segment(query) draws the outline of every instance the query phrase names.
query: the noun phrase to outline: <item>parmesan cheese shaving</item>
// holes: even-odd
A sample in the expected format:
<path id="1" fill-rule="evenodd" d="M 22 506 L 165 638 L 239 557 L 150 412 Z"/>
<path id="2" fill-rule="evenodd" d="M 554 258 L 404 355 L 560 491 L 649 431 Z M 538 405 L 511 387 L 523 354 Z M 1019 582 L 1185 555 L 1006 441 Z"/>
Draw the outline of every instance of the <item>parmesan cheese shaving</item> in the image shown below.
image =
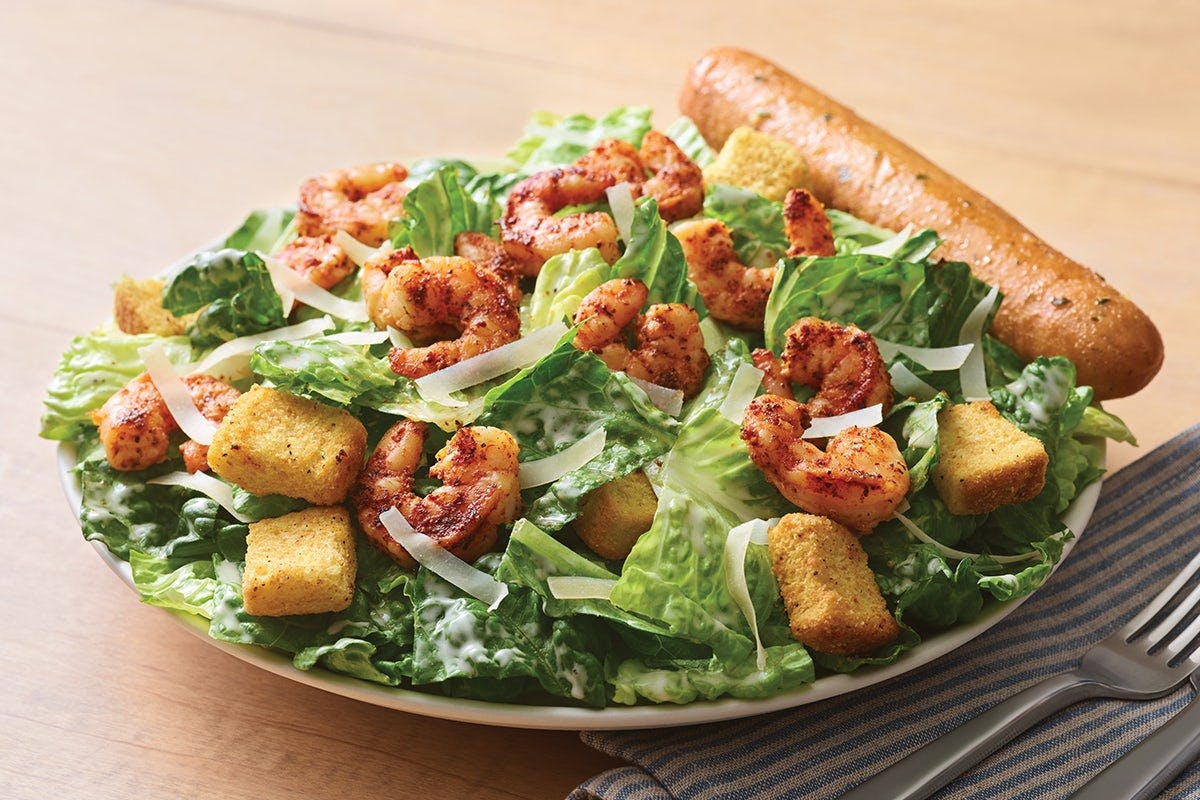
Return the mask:
<path id="1" fill-rule="evenodd" d="M 606 189 L 606 194 L 615 224 L 621 239 L 624 243 L 629 243 L 635 208 L 631 185 L 626 182 L 622 182 Z"/>
<path id="2" fill-rule="evenodd" d="M 606 431 L 603 427 L 595 429 L 570 446 L 545 458 L 526 462 L 520 464 L 520 488 L 525 489 L 551 483 L 559 478 L 584 466 L 603 452 L 606 440 Z"/>
<path id="3" fill-rule="evenodd" d="M 876 338 L 876 343 L 881 354 L 885 359 L 889 360 L 901 353 L 917 363 L 933 371 L 950 371 L 961 367 L 975 347 L 974 342 L 943 348 L 925 348 L 899 344 Z"/>
<path id="4" fill-rule="evenodd" d="M 763 670 L 766 665 L 766 656 L 759 632 L 756 613 L 746 578 L 745 561 L 750 540 L 756 530 L 766 524 L 762 519 L 755 519 L 739 525 L 730 530 L 726 540 L 723 555 L 723 567 L 726 586 L 731 598 L 741 611 L 753 632 L 756 646 L 756 665 L 758 670 Z"/>
<path id="5" fill-rule="evenodd" d="M 922 401 L 930 400 L 937 394 L 937 390 L 917 376 L 901 362 L 897 361 L 888 370 L 891 377 L 893 388 L 901 394 L 908 397 L 912 397 Z"/>
<path id="6" fill-rule="evenodd" d="M 365 303 L 341 298 L 309 281 L 305 277 L 273 258 L 265 257 L 265 262 L 274 287 L 284 302 L 285 314 L 290 313 L 290 302 L 299 301 L 318 310 L 344 320 L 356 322 L 365 322 L 369 320 Z"/>
<path id="7" fill-rule="evenodd" d="M 179 486 L 190 489 L 205 495 L 215 501 L 238 521 L 244 523 L 252 522 L 253 518 L 243 515 L 236 510 L 233 499 L 232 487 L 223 481 L 203 472 L 191 473 L 180 471 L 176 471 L 148 480 L 147 484 Z"/>
<path id="8" fill-rule="evenodd" d="M 259 344 L 270 341 L 285 341 L 303 339 L 315 336 L 334 326 L 331 317 L 325 316 L 320 318 L 289 326 L 231 340 L 217 347 L 202 360 L 189 366 L 187 370 L 188 374 L 203 373 L 218 375 L 232 380 L 250 376 L 249 360 L 254 348 Z"/>
<path id="9" fill-rule="evenodd" d="M 362 267 L 370 258 L 390 252 L 393 248 L 391 241 L 386 241 L 378 248 L 373 248 L 359 241 L 344 231 L 338 231 L 333 238 L 333 243 L 340 247 L 356 266 Z"/>
<path id="10" fill-rule="evenodd" d="M 744 416 L 746 408 L 755 397 L 761 384 L 764 373 L 749 363 L 742 362 L 738 367 L 730 383 L 730 387 L 726 397 L 719 409 L 720 414 L 730 421 L 740 425 Z"/>
<path id="11" fill-rule="evenodd" d="M 330 335 L 324 338 L 330 341 L 334 341 L 342 344 L 351 345 L 371 345 L 380 344 L 389 340 L 389 336 L 387 331 L 350 331 Z"/>
<path id="12" fill-rule="evenodd" d="M 982 337 L 988 316 L 995 306 L 998 298 L 998 287 L 993 286 L 970 313 L 960 329 L 958 340 L 960 344 L 976 344 L 960 368 L 960 383 L 965 401 L 985 400 L 989 399 L 982 345 Z"/>
<path id="13" fill-rule="evenodd" d="M 847 428 L 854 426 L 861 427 L 872 427 L 882 422 L 882 404 L 877 404 L 844 414 L 830 417 L 813 418 L 810 425 L 804 432 L 801 438 L 806 439 L 828 438 L 836 435 Z"/>
<path id="14" fill-rule="evenodd" d="M 401 331 L 395 327 L 388 326 L 386 330 L 393 347 L 401 349 L 409 349 L 414 346 L 413 342 Z"/>
<path id="15" fill-rule="evenodd" d="M 600 578 L 577 576 L 549 576 L 547 580 L 547 585 L 554 599 L 568 600 L 581 599 L 595 599 L 608 600 L 616 584 L 616 580 Z"/>
<path id="16" fill-rule="evenodd" d="M 558 321 L 516 341 L 462 361 L 418 379 L 414 381 L 423 397 L 446 406 L 457 407 L 466 405 L 465 401 L 457 400 L 450 396 L 451 392 L 459 391 L 532 364 L 553 350 L 558 341 L 567 330 L 566 324 Z"/>
<path id="17" fill-rule="evenodd" d="M 684 398 L 684 394 L 681 390 L 673 389 L 649 382 L 632 376 L 628 376 L 631 381 L 645 392 L 653 405 L 665 413 L 675 418 L 681 413 Z"/>
<path id="18" fill-rule="evenodd" d="M 187 436 L 201 445 L 209 445 L 217 428 L 216 424 L 204 417 L 194 403 L 189 389 L 174 368 L 161 344 L 156 342 L 140 348 L 138 352 L 155 387 L 158 391 L 174 421 Z"/>
<path id="19" fill-rule="evenodd" d="M 494 611 L 508 594 L 508 586 L 484 572 L 478 570 L 441 547 L 431 538 L 415 530 L 407 520 L 396 508 L 392 507 L 382 513 L 378 519 L 388 532 L 418 563 L 473 597 L 488 604 L 488 611 Z"/>

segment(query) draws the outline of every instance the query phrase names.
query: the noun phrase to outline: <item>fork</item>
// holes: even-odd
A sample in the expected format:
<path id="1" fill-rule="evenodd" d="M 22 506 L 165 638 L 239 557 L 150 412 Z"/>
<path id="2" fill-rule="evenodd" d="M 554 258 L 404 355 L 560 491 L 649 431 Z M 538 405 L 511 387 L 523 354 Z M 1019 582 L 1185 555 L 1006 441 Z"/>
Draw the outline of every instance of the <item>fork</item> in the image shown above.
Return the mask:
<path id="1" fill-rule="evenodd" d="M 1086 652 L 1076 669 L 1049 678 L 1023 690 L 892 765 L 844 794 L 841 800 L 923 800 L 1037 722 L 1074 703 L 1096 697 L 1143 700 L 1162 696 L 1180 685 L 1200 664 L 1200 652 L 1195 652 L 1195 640 L 1200 633 L 1200 584 L 1180 598 L 1181 590 L 1200 570 L 1200 553 L 1196 554 L 1182 571 L 1132 620 Z M 1172 633 L 1186 620 L 1186 627 L 1178 633 Z"/>

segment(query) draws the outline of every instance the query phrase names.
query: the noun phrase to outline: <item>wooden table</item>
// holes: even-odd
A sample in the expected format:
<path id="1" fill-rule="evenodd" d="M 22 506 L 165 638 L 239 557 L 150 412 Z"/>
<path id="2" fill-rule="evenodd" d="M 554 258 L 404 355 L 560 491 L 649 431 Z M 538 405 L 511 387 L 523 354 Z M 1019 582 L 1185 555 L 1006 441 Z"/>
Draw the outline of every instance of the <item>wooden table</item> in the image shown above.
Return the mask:
<path id="1" fill-rule="evenodd" d="M 906 139 L 1012 211 L 1058 247 L 1101 271 L 1152 314 L 1166 338 L 1168 360 L 1156 382 L 1136 397 L 1111 403 L 1149 449 L 1200 418 L 1196 271 L 1200 177 L 1200 15 L 1185 1 L 1144 6 L 1085 3 L 847 2 L 800 7 L 780 3 L 596 4 L 577 18 L 568 4 L 543 2 L 415 4 L 291 0 L 73 3 L 7 0 L 0 8 L 0 213 L 5 233 L 0 341 L 6 343 L 0 483 L 0 524 L 10 556 L 0 584 L 6 621 L 0 652 L 0 797 L 80 797 L 555 797 L 611 763 L 567 733 L 509 731 L 429 720 L 350 701 L 258 671 L 205 645 L 156 609 L 140 605 L 82 541 L 57 485 L 53 446 L 34 438 L 41 390 L 69 337 L 108 315 L 108 285 L 122 273 L 146 275 L 237 223 L 245 209 L 290 201 L 301 178 L 331 167 L 414 154 L 499 154 L 516 138 L 530 111 L 540 108 L 598 113 L 622 103 L 652 103 L 662 125 L 673 120 L 676 91 L 689 62 L 710 44 L 740 44 L 778 60 Z M 1132 461 L 1137 449 L 1111 447 L 1112 467 Z"/>

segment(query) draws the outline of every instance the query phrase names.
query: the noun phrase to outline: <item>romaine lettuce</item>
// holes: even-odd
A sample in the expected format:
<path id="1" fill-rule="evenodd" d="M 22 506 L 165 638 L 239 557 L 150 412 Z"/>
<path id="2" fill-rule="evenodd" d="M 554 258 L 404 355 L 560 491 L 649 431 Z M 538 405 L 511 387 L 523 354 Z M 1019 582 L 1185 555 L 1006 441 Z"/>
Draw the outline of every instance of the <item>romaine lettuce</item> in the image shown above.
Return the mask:
<path id="1" fill-rule="evenodd" d="M 410 246 L 422 257 L 454 255 L 454 243 L 456 235 L 466 232 L 491 233 L 494 221 L 499 216 L 500 208 L 488 178 L 479 175 L 472 169 L 468 172 L 460 167 L 458 162 L 450 162 L 441 165 L 412 188 L 403 199 L 404 216 L 389 223 L 389 234 L 395 247 Z"/>
<path id="2" fill-rule="evenodd" d="M 234 249 L 223 249 L 199 254 L 169 277 L 163 295 L 163 306 L 172 313 L 180 316 L 204 309 L 188 328 L 189 335 L 197 345 L 210 345 L 284 326 L 285 322 L 282 303 L 263 260 L 256 254 Z"/>
<path id="3" fill-rule="evenodd" d="M 639 107 L 619 107 L 597 120 L 581 113 L 563 117 L 546 111 L 535 112 L 525 128 L 524 135 L 507 154 L 520 174 L 527 175 L 546 169 L 565 165 L 574 161 L 605 139 L 617 138 L 640 148 L 642 138 L 651 128 L 651 108 Z"/>
<path id="4" fill-rule="evenodd" d="M 609 278 L 612 268 L 594 247 L 583 250 L 572 250 L 548 259 L 539 272 L 527 307 L 525 327 L 530 331 L 538 329 L 565 318 L 572 321 L 583 297 Z"/>
<path id="5" fill-rule="evenodd" d="M 710 164 L 715 159 L 716 154 L 703 137 L 695 123 L 692 119 L 686 116 L 682 116 L 666 127 L 663 132 L 669 138 L 683 151 L 685 155 L 700 167 L 704 167 Z"/>

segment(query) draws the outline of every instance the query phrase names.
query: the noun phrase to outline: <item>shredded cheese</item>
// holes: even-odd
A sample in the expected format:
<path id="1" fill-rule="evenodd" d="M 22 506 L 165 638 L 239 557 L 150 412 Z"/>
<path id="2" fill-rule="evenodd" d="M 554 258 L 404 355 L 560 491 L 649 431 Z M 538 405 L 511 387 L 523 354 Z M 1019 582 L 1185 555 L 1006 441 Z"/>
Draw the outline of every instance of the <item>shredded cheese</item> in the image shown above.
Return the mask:
<path id="1" fill-rule="evenodd" d="M 140 348 L 138 352 L 155 387 L 158 391 L 174 421 L 187 436 L 202 445 L 209 445 L 217 428 L 217 424 L 204 417 L 194 403 L 189 389 L 171 363 L 161 343 L 156 342 Z"/>
<path id="2" fill-rule="evenodd" d="M 187 369 L 188 374 L 203 373 L 213 374 L 232 379 L 236 379 L 250 376 L 249 361 L 254 348 L 259 344 L 270 341 L 288 341 L 309 338 L 317 335 L 333 327 L 333 322 L 329 315 L 294 325 L 234 339 L 224 343 L 216 348 L 200 361 L 191 365 Z"/>
<path id="3" fill-rule="evenodd" d="M 548 484 L 584 466 L 602 453 L 606 442 L 606 431 L 603 427 L 595 429 L 567 448 L 541 459 L 520 463 L 519 477 L 520 488 L 524 489 Z"/>
<path id="4" fill-rule="evenodd" d="M 547 585 L 552 596 L 556 599 L 564 600 L 583 599 L 595 599 L 608 600 L 616 584 L 616 580 L 600 578 L 577 576 L 549 576 L 547 580 Z"/>
<path id="5" fill-rule="evenodd" d="M 459 391 L 532 364 L 553 350 L 558 341 L 567 331 L 566 325 L 560 320 L 518 340 L 460 362 L 415 380 L 419 391 L 425 398 L 449 407 L 465 406 L 467 402 L 450 397 L 452 392 Z"/>
<path id="6" fill-rule="evenodd" d="M 396 508 L 392 507 L 382 513 L 379 518 L 381 523 L 389 533 L 418 563 L 473 597 L 488 604 L 488 611 L 494 611 L 508 594 L 507 585 L 484 572 L 478 570 L 441 547 L 431 538 L 415 530 L 407 520 Z"/>
<path id="7" fill-rule="evenodd" d="M 681 413 L 684 398 L 684 394 L 681 390 L 673 389 L 649 382 L 632 376 L 628 376 L 631 381 L 645 392 L 653 405 L 665 413 L 675 418 Z"/>
<path id="8" fill-rule="evenodd" d="M 834 436 L 847 428 L 854 426 L 861 427 L 872 427 L 882 422 L 882 404 L 876 404 L 871 406 L 836 416 L 813 418 L 810 425 L 804 432 L 801 438 L 806 439 L 826 438 Z"/>

